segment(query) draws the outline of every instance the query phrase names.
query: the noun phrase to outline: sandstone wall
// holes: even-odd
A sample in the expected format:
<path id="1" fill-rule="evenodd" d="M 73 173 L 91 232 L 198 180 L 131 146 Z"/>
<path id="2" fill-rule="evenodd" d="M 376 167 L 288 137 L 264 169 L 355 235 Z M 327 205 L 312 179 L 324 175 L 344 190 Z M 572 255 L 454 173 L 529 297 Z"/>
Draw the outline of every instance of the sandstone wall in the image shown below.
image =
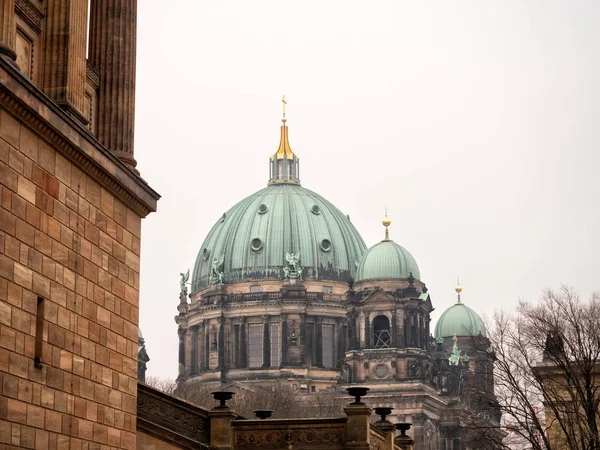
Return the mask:
<path id="1" fill-rule="evenodd" d="M 3 108 L 0 112 L 0 397 L 0 444 L 21 448 L 55 448 L 84 449 L 105 446 L 130 449 L 135 448 L 140 248 L 140 216 L 94 179 L 85 173 L 60 152 Z M 41 369 L 34 366 L 36 353 L 38 298 L 43 302 L 43 320 L 41 324 Z"/>

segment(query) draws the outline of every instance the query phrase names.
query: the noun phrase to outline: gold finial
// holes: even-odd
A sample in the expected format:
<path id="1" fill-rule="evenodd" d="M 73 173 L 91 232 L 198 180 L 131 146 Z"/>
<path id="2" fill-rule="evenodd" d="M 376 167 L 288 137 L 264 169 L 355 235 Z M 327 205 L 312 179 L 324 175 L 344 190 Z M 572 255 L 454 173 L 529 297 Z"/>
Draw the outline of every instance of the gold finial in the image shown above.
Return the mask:
<path id="1" fill-rule="evenodd" d="M 457 284 L 455 288 L 455 290 L 457 293 L 458 299 L 457 303 L 461 303 L 461 300 L 460 295 L 462 291 L 462 287 L 461 287 L 459 282 L 459 278 L 457 276 Z"/>
<path id="2" fill-rule="evenodd" d="M 453 333 L 453 337 L 452 339 L 454 343 L 455 347 L 458 340 L 456 333 Z"/>
<path id="3" fill-rule="evenodd" d="M 385 230 L 385 239 L 386 241 L 389 240 L 389 232 L 388 228 L 391 224 L 391 220 L 388 218 L 387 213 L 387 208 L 386 206 L 385 213 L 385 217 L 382 221 L 383 226 L 384 224 Z"/>
<path id="4" fill-rule="evenodd" d="M 282 98 L 282 114 L 283 114 L 282 118 L 282 122 L 285 123 L 287 121 L 286 114 L 286 107 L 287 103 L 285 95 L 283 95 Z"/>

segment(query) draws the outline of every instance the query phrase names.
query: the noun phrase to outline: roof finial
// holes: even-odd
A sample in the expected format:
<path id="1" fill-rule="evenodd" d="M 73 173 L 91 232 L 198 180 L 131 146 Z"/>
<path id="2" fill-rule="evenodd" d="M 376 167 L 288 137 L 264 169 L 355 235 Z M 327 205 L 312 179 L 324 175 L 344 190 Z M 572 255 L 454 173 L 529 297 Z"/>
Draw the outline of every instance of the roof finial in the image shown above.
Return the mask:
<path id="1" fill-rule="evenodd" d="M 461 302 L 461 300 L 460 295 L 462 291 L 462 287 L 460 286 L 459 277 L 457 277 L 457 284 L 455 288 L 456 293 L 457 291 L 457 296 L 458 298 L 457 303 L 460 304 Z"/>
<path id="2" fill-rule="evenodd" d="M 388 219 L 387 211 L 387 207 L 385 207 L 385 217 L 382 221 L 383 226 L 384 224 L 385 230 L 385 241 L 389 241 L 389 232 L 388 228 L 390 225 L 392 220 Z"/>
<path id="3" fill-rule="evenodd" d="M 287 120 L 286 115 L 286 107 L 287 103 L 285 95 L 283 95 L 282 98 L 282 121 L 284 124 Z"/>

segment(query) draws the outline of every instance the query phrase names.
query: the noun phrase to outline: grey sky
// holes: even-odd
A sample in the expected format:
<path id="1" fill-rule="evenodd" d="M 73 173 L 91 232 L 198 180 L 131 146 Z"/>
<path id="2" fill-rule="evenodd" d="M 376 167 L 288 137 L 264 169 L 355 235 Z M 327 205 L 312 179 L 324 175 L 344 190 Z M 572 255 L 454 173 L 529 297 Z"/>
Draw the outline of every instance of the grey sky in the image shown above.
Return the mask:
<path id="1" fill-rule="evenodd" d="M 382 216 L 386 205 L 392 222 L 390 237 L 414 254 L 435 306 L 433 321 L 455 301 L 454 286 L 460 275 L 465 304 L 488 316 L 497 307 L 513 308 L 518 298 L 537 299 L 543 287 L 571 284 L 584 296 L 600 289 L 598 265 L 600 217 L 599 137 L 600 109 L 600 1 L 411 2 L 399 1 L 238 1 L 144 0 L 139 2 L 136 131 L 136 156 L 142 176 L 162 195 L 158 211 L 143 222 L 140 321 L 151 359 L 148 374 L 175 378 L 177 370 L 176 308 L 178 301 L 179 273 L 192 267 L 204 237 L 217 219 L 238 200 L 267 185 L 268 159 L 278 146 L 282 94 L 287 94 L 290 143 L 300 158 L 302 185 L 320 194 L 348 214 L 369 247 L 383 238 Z"/>

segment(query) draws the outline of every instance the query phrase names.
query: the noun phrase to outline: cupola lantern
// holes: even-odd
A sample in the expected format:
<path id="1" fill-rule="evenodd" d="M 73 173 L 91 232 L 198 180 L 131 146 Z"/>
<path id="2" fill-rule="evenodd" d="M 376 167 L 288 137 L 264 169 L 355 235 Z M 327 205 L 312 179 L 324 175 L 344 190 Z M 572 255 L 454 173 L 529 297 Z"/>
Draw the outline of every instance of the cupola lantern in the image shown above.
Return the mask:
<path id="1" fill-rule="evenodd" d="M 280 142 L 279 147 L 276 153 L 270 157 L 270 172 L 269 185 L 276 184 L 295 184 L 300 185 L 299 176 L 299 158 L 293 152 L 289 143 L 286 113 L 286 108 L 287 102 L 284 95 L 282 98 L 282 104 L 283 112 Z"/>

